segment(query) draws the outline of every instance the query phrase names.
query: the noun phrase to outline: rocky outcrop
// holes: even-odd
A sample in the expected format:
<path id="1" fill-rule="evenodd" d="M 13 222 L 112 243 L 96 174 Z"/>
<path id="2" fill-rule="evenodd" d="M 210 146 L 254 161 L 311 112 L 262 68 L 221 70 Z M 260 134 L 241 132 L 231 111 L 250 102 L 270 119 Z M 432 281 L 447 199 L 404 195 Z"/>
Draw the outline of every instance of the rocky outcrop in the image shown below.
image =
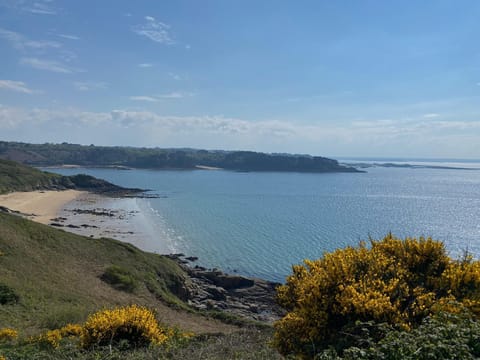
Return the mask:
<path id="1" fill-rule="evenodd" d="M 190 262 L 183 259 L 183 253 L 169 256 L 178 262 L 183 269 L 187 272 L 188 276 L 183 288 L 177 295 L 193 307 L 200 310 L 215 310 L 222 311 L 243 317 L 248 319 L 271 323 L 279 319 L 283 313 L 282 309 L 275 302 L 276 287 L 280 284 L 260 279 L 227 274 L 215 269 L 211 270 L 198 266 L 190 266 Z"/>

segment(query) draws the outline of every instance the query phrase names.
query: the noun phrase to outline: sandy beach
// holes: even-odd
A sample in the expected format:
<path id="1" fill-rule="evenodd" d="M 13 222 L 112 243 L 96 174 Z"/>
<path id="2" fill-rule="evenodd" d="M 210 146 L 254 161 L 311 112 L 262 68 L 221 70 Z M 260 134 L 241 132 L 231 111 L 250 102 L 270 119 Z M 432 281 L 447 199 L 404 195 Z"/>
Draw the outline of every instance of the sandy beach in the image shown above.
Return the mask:
<path id="1" fill-rule="evenodd" d="M 26 215 L 27 218 L 45 224 L 49 224 L 53 218 L 56 218 L 57 216 L 65 206 L 65 205 L 81 196 L 86 192 L 75 190 L 67 190 L 63 191 L 44 191 L 22 192 L 15 192 L 3 195 L 0 195 L 0 206 L 3 206 Z"/>
<path id="2" fill-rule="evenodd" d="M 107 237 L 131 243 L 146 251 L 161 253 L 170 253 L 171 249 L 167 246 L 166 236 L 150 221 L 144 215 L 135 198 L 112 198 L 84 191 L 70 190 L 63 191 L 47 191 L 17 192 L 0 195 L 0 205 L 14 211 L 31 220 L 81 235 L 94 238 Z"/>

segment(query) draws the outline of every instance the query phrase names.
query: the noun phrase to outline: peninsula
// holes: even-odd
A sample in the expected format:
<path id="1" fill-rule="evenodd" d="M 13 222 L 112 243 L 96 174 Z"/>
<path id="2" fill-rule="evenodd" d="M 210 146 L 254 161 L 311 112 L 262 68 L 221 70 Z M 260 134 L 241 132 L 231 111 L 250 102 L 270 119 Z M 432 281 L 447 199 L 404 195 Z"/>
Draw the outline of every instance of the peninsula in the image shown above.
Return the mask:
<path id="1" fill-rule="evenodd" d="M 317 156 L 290 154 L 271 154 L 249 151 L 233 151 L 186 149 L 139 148 L 120 146 L 109 147 L 92 145 L 88 146 L 68 143 L 54 144 L 50 143 L 42 144 L 35 144 L 0 141 L 0 158 L 11 160 L 34 166 L 72 166 L 95 167 L 112 167 L 122 169 L 134 168 L 155 169 L 222 169 L 236 171 L 304 172 L 318 173 L 335 172 L 361 172 L 355 168 L 339 164 L 337 160 Z"/>

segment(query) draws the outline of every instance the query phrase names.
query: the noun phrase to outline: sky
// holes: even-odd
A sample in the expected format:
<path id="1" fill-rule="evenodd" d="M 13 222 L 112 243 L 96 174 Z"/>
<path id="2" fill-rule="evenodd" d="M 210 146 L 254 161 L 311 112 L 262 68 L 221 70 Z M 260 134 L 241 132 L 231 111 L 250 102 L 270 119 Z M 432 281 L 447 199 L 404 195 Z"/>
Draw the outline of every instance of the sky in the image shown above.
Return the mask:
<path id="1" fill-rule="evenodd" d="M 250 0 L 164 0 L 160 1 L 102 0 L 63 1 L 57 0 L 0 0 L 0 140 L 14 141 L 157 147 L 179 147 L 300 153 L 336 157 L 384 157 L 480 159 L 480 0 L 375 1 L 363 0 L 314 1 Z"/>

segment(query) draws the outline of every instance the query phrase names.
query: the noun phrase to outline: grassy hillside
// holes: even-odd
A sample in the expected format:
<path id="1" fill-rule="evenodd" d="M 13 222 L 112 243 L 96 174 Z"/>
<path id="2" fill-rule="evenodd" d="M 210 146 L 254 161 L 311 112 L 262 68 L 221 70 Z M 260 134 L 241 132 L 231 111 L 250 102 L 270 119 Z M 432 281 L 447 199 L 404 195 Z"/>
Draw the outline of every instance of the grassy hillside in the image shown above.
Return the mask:
<path id="1" fill-rule="evenodd" d="M 212 330 L 216 332 L 231 330 L 229 326 L 212 322 L 204 318 L 181 310 L 187 307 L 173 294 L 181 289 L 185 275 L 179 266 L 173 261 L 160 255 L 144 252 L 131 245 L 110 239 L 94 239 L 80 236 L 29 221 L 16 216 L 0 213 L 0 283 L 13 290 L 19 297 L 18 303 L 11 305 L 0 305 L 0 324 L 32 333 L 45 328 L 53 328 L 69 322 L 82 321 L 88 313 L 103 307 L 134 303 L 157 308 L 160 316 L 182 327 L 204 331 Z M 123 269 L 136 285 L 132 292 L 125 291 L 102 280 L 107 269 L 111 269 L 112 265 Z"/>
<path id="2" fill-rule="evenodd" d="M 92 313 L 100 309 L 132 304 L 142 305 L 155 309 L 158 319 L 165 324 L 198 334 L 206 334 L 192 340 L 189 344 L 167 350 L 162 348 L 142 349 L 127 351 L 100 349 L 90 352 L 80 351 L 75 348 L 64 348 L 60 350 L 43 349 L 27 343 L 13 347 L 0 344 L 0 355 L 6 355 L 7 359 L 130 359 L 177 359 L 192 358 L 215 359 L 280 359 L 278 353 L 267 345 L 271 338 L 272 328 L 237 328 L 191 310 L 174 295 L 181 292 L 185 274 L 175 261 L 163 256 L 144 252 L 131 245 L 110 239 L 94 239 L 76 235 L 15 216 L 0 212 L 0 328 L 15 328 L 23 339 L 49 329 L 55 329 L 70 323 L 81 323 Z M 108 283 L 102 279 L 112 268 L 114 273 L 128 276 L 129 281 L 124 283 L 135 285 L 131 288 L 125 289 Z M 6 289 L 15 295 L 8 304 L 4 304 Z"/>
<path id="3" fill-rule="evenodd" d="M 75 189 L 84 190 L 109 195 L 120 196 L 142 192 L 142 189 L 127 189 L 110 183 L 104 180 L 87 175 L 81 174 L 70 176 L 63 176 L 47 172 L 41 171 L 32 167 L 24 165 L 14 161 L 0 159 L 0 194 L 16 191 L 26 191 L 56 189 Z"/>
<path id="4" fill-rule="evenodd" d="M 28 167 L 13 161 L 4 160 L 0 159 L 0 194 L 15 191 L 28 191 L 50 187 L 59 180 L 61 176 L 54 174 L 43 172 L 34 168 Z"/>

